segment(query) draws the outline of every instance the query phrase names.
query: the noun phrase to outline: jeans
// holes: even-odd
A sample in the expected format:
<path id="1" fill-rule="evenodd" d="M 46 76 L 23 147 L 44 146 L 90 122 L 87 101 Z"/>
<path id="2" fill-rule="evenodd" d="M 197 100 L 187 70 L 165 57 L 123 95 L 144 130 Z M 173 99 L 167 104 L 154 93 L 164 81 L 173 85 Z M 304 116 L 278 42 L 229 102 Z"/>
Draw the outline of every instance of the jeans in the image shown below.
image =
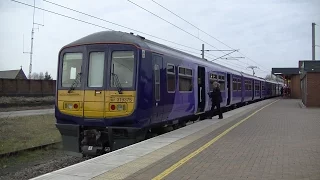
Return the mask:
<path id="1" fill-rule="evenodd" d="M 219 118 L 223 118 L 222 112 L 220 107 L 220 103 L 213 103 L 211 109 L 211 113 L 213 114 L 211 114 L 213 117 L 214 109 L 216 107 L 218 112 Z"/>

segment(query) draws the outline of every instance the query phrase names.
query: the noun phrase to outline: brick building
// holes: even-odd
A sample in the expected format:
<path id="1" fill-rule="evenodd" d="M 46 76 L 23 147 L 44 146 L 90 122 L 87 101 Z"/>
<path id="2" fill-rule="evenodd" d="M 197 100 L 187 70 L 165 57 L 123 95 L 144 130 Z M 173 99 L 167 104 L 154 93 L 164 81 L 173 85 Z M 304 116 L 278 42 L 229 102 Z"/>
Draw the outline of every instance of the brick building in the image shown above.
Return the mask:
<path id="1" fill-rule="evenodd" d="M 0 71 L 0 79 L 27 79 L 27 78 L 23 70 L 22 69 L 22 68 L 18 70 L 10 70 L 4 71 Z"/>
<path id="2" fill-rule="evenodd" d="M 299 61 L 299 68 L 272 68 L 272 74 L 279 76 L 281 76 L 285 79 L 285 83 L 291 90 L 291 98 L 297 99 L 301 99 L 306 107 L 320 107 L 320 61 Z"/>
<path id="3" fill-rule="evenodd" d="M 284 83 L 290 88 L 291 92 L 291 98 L 298 99 L 302 98 L 301 97 L 300 77 L 299 69 L 300 68 L 272 68 L 272 73 L 278 76 L 281 76 L 285 81 Z"/>
<path id="4" fill-rule="evenodd" d="M 301 98 L 303 103 L 308 107 L 316 107 L 314 106 L 320 107 L 320 61 L 299 61 L 300 70 L 301 90 Z"/>

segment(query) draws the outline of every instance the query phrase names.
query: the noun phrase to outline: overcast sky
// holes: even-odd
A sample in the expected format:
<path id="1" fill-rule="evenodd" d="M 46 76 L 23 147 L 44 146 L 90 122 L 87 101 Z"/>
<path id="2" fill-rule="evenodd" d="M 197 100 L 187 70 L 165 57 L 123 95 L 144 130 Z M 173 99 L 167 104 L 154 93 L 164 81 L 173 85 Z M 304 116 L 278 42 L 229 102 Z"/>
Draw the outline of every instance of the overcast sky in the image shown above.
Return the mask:
<path id="1" fill-rule="evenodd" d="M 155 0 L 206 32 L 233 48 L 240 50 L 244 55 L 237 53 L 231 55 L 235 57 L 250 57 L 238 60 L 221 60 L 215 62 L 244 72 L 251 73 L 246 67 L 251 64 L 257 66 L 262 70 L 256 70 L 256 75 L 264 77 L 271 72 L 271 67 L 297 67 L 299 60 L 311 60 L 311 22 L 319 24 L 316 28 L 316 44 L 320 45 L 320 0 L 315 0 L 196 0 Z M 114 22 L 163 38 L 198 49 L 198 55 L 200 58 L 201 41 L 141 9 L 126 0 L 89 0 L 49 0 L 51 1 Z M 43 72 L 47 71 L 56 79 L 56 74 L 58 53 L 61 47 L 82 37 L 105 29 L 86 24 L 45 12 L 36 9 L 35 23 L 44 23 L 44 27 L 35 30 L 33 65 L 33 72 Z M 21 65 L 28 76 L 30 55 L 23 53 L 23 34 L 24 36 L 24 51 L 30 51 L 33 8 L 22 5 L 9 0 L 0 0 L 0 70 L 19 69 Z M 141 6 L 157 14 L 210 44 L 205 44 L 205 49 L 215 49 L 211 45 L 219 49 L 231 49 L 193 27 L 160 7 L 150 0 L 131 0 Z M 131 32 L 132 31 L 55 6 L 41 0 L 36 0 L 36 6 L 67 15 L 102 26 L 119 31 Z M 196 51 L 144 35 L 147 38 L 180 49 Z M 219 52 L 208 52 L 212 55 L 205 54 L 207 59 L 214 59 L 213 55 L 218 57 L 225 54 Z M 320 59 L 320 48 L 316 47 L 316 59 Z M 19 0 L 24 3 L 33 4 L 33 0 Z"/>

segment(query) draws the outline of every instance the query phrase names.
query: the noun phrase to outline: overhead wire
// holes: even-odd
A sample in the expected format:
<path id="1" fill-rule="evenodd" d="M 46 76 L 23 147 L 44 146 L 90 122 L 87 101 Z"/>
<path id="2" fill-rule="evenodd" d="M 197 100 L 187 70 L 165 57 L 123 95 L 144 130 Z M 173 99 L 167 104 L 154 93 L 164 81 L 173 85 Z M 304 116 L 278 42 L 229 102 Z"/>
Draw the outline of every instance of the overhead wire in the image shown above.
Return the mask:
<path id="1" fill-rule="evenodd" d="M 83 15 L 89 16 L 89 17 L 97 19 L 114 25 L 127 29 L 143 34 L 158 39 L 175 44 L 181 46 L 191 49 L 195 50 L 199 50 L 198 49 L 188 46 L 178 43 L 162 38 L 155 36 L 151 34 L 140 31 L 126 26 L 103 19 L 86 13 L 70 8 L 53 2 L 47 0 L 43 0 L 43 1 L 54 5 L 57 6 L 67 9 L 71 11 L 76 12 Z"/>
<path id="2" fill-rule="evenodd" d="M 16 3 L 18 3 L 27 6 L 32 7 L 36 9 L 42 10 L 42 11 L 46 12 L 60 16 L 77 21 L 94 26 L 105 29 L 112 31 L 114 31 L 113 29 L 105 27 L 105 26 L 98 25 L 90 22 L 79 19 L 69 16 L 59 13 L 42 8 L 32 5 L 15 0 L 10 0 Z M 186 52 L 197 54 L 198 52 L 182 49 L 174 47 L 175 48 L 180 50 Z M 230 65 L 231 65 L 235 67 L 238 67 L 226 62 L 223 62 Z M 193 48 L 193 49 L 198 51 L 198 49 Z M 216 58 L 218 56 L 212 55 L 213 56 Z M 174 42 L 173 42 L 175 44 L 179 44 Z M 166 39 L 160 38 L 164 40 Z M 104 19 L 99 18 L 102 20 Z M 139 31 L 142 33 L 144 32 Z M 134 30 L 133 28 L 132 30 Z M 219 59 L 218 61 L 220 61 Z"/>
<path id="3" fill-rule="evenodd" d="M 131 1 L 132 0 L 126 0 L 138 7 L 146 11 L 162 20 L 170 24 L 186 33 L 196 38 L 212 47 L 216 49 L 217 49 L 216 47 L 203 40 L 196 36 L 188 32 L 176 25 L 167 20 L 156 14 L 137 4 Z M 224 55 L 216 58 L 217 59 L 213 59 L 215 60 L 220 58 L 223 57 L 228 56 L 226 55 L 230 56 L 231 53 L 224 53 Z"/>
<path id="4" fill-rule="evenodd" d="M 177 17 L 186 22 L 200 31 L 212 38 L 228 47 L 228 48 L 233 49 L 235 49 L 231 47 L 225 43 L 221 41 L 215 37 L 206 32 L 193 24 L 183 18 L 167 8 L 154 0 L 150 0 L 159 6 L 173 14 Z M 260 66 L 261 66 L 261 65 L 247 56 L 242 53 L 238 51 L 237 52 L 244 56 L 248 59 L 257 64 Z"/>
<path id="5" fill-rule="evenodd" d="M 139 5 L 131 1 L 132 0 L 126 0 L 138 7 L 146 11 L 162 20 L 170 24 L 184 32 L 196 38 L 212 47 L 216 49 L 219 49 L 209 43 L 198 37 L 185 30 L 178 26 L 173 23 L 172 23 L 169 21 L 154 13 Z"/>
<path id="6" fill-rule="evenodd" d="M 112 24 L 137 32 L 159 39 L 178 45 L 189 48 L 190 49 L 196 50 L 198 51 L 198 49 L 187 46 L 171 41 L 155 36 L 138 30 L 121 25 L 104 19 L 88 14 L 71 8 L 64 6 L 60 4 L 55 3 L 47 0 L 43 0 L 43 1 L 54 5 L 57 6 L 67 9 L 71 11 L 73 11 L 87 16 L 103 21 Z M 176 47 L 172 47 L 174 48 L 182 51 L 187 52 L 198 55 L 198 52 L 191 51 L 189 50 L 181 49 Z M 214 60 L 220 59 L 216 56 L 212 54 L 208 53 L 207 54 L 214 56 Z M 231 64 L 229 63 L 225 63 L 229 65 Z"/>
<path id="7" fill-rule="evenodd" d="M 105 22 L 116 25 L 120 27 L 121 27 L 132 30 L 133 31 L 153 37 L 159 39 L 178 45 L 189 48 L 190 49 L 196 50 L 198 51 L 198 49 L 187 46 L 171 41 L 155 36 L 138 30 L 121 25 L 117 23 L 112 22 L 98 17 L 85 13 L 71 8 L 69 7 L 64 6 L 60 4 L 55 3 L 47 0 L 42 0 L 46 2 L 69 10 L 72 11 L 88 16 Z M 198 54 L 198 52 L 197 52 L 192 51 L 179 48 L 175 47 L 173 47 L 173 48 L 186 52 L 199 55 Z M 212 54 L 208 53 L 206 53 L 215 57 L 212 59 L 216 60 L 219 59 L 218 57 Z M 230 65 L 231 64 L 226 62 L 226 64 Z M 237 65 L 239 66 L 240 65 L 236 64 Z M 234 66 L 236 67 L 238 66 Z"/>
<path id="8" fill-rule="evenodd" d="M 114 31 L 112 29 L 102 26 L 92 23 L 82 20 L 75 18 L 62 14 L 52 11 L 45 9 L 39 7 L 24 3 L 19 1 L 14 0 L 10 0 L 17 3 L 22 4 L 26 6 L 32 7 L 43 11 L 51 13 L 57 15 L 67 18 L 81 22 L 92 25 L 98 27 L 109 30 L 110 30 Z"/>

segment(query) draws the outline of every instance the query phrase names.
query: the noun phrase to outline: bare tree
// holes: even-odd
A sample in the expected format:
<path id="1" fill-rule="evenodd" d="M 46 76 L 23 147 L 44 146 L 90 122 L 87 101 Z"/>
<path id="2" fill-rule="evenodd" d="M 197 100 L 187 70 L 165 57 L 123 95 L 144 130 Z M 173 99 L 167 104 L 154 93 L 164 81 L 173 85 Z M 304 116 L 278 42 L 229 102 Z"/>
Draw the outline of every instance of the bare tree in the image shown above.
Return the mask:
<path id="1" fill-rule="evenodd" d="M 45 78 L 44 74 L 45 73 L 41 72 L 39 74 L 39 79 L 42 80 Z"/>
<path id="2" fill-rule="evenodd" d="M 35 72 L 33 74 L 32 72 L 31 79 L 39 79 L 39 74 Z"/>
<path id="3" fill-rule="evenodd" d="M 268 80 L 273 80 L 275 79 L 271 76 L 273 75 L 268 74 L 270 75 L 266 75 L 265 79 Z"/>
<path id="4" fill-rule="evenodd" d="M 52 79 L 51 75 L 47 72 L 45 74 L 44 80 L 52 80 Z"/>

